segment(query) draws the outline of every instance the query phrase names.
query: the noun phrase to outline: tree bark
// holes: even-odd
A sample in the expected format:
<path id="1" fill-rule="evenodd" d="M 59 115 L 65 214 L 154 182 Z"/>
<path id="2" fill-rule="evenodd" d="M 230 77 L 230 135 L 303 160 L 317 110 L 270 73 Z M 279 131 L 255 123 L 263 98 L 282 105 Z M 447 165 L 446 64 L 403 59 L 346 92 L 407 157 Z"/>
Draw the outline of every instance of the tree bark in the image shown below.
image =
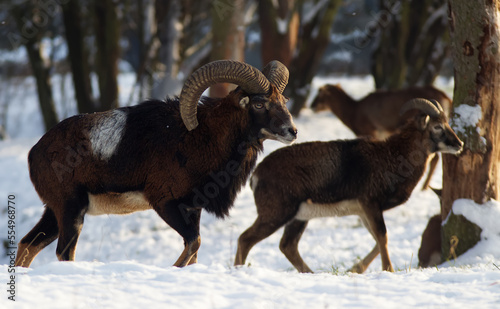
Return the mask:
<path id="1" fill-rule="evenodd" d="M 448 37 L 447 30 L 447 20 L 445 0 L 425 0 L 417 1 L 379 0 L 380 10 L 373 20 L 373 34 L 380 33 L 379 43 L 372 56 L 372 73 L 377 89 L 397 89 L 410 86 L 423 86 L 432 84 L 440 69 L 443 61 L 448 53 L 446 41 Z"/>
<path id="2" fill-rule="evenodd" d="M 157 37 L 160 42 L 160 46 L 158 50 L 158 61 L 164 68 L 162 74 L 155 83 L 152 88 L 151 96 L 158 98 L 162 98 L 178 90 L 181 85 L 177 80 L 179 53 L 179 43 L 180 31 L 177 26 L 181 8 L 181 4 L 179 0 L 171 0 L 167 1 L 155 1 L 155 15 L 157 26 Z"/>
<path id="3" fill-rule="evenodd" d="M 450 214 L 454 201 L 462 198 L 472 200 L 478 204 L 482 204 L 491 199 L 499 199 L 499 170 L 500 146 L 499 142 L 500 134 L 499 120 L 500 96 L 500 55 L 499 51 L 500 27 L 499 23 L 500 17 L 500 1 L 479 1 L 458 0 L 449 2 L 449 20 L 450 26 L 453 58 L 455 66 L 455 84 L 453 105 L 456 112 L 468 106 L 479 111 L 481 117 L 477 123 L 466 120 L 468 115 L 461 116 L 456 113 L 451 120 L 452 126 L 465 144 L 463 153 L 458 156 L 443 155 L 443 184 L 441 213 L 443 220 Z M 450 239 L 444 239 L 444 235 L 454 235 L 461 228 L 461 224 L 448 224 L 443 227 L 443 258 L 448 258 Z M 461 245 L 468 249 L 476 244 L 460 241 Z"/>
<path id="4" fill-rule="evenodd" d="M 291 63 L 297 44 L 299 28 L 299 1 L 289 0 L 281 0 L 277 1 L 267 0 L 259 0 L 258 5 L 259 23 L 261 31 L 261 54 L 263 66 L 273 60 L 278 60 L 288 67 Z M 273 4 L 276 3 L 277 7 Z"/>
<path id="5" fill-rule="evenodd" d="M 25 45 L 30 62 L 37 84 L 37 89 L 38 97 L 46 131 L 47 131 L 59 122 L 54 103 L 51 85 L 51 78 L 49 72 L 49 67 L 46 66 L 40 50 L 40 42 L 34 42 L 30 40 Z"/>
<path id="6" fill-rule="evenodd" d="M 55 108 L 51 86 L 50 67 L 50 63 L 43 58 L 40 48 L 40 42 L 44 28 L 44 27 L 28 24 L 28 20 L 33 19 L 30 12 L 36 8 L 28 6 L 14 6 L 11 11 L 16 21 L 19 31 L 23 34 L 22 41 L 24 43 L 28 56 L 31 68 L 36 81 L 39 103 L 46 131 L 48 130 L 58 123 L 58 117 Z"/>
<path id="7" fill-rule="evenodd" d="M 290 76 L 289 85 L 287 93 L 293 102 L 290 111 L 292 115 L 297 116 L 305 105 L 305 102 L 309 92 L 309 87 L 314 77 L 321 62 L 323 55 L 330 40 L 330 35 L 333 21 L 342 1 L 338 0 L 330 0 L 323 9 L 323 6 L 318 10 L 316 15 L 310 20 L 302 20 L 302 29 L 299 41 L 299 49 L 296 57 L 294 58 L 290 67 Z"/>
<path id="8" fill-rule="evenodd" d="M 98 77 L 98 81 L 100 96 L 98 109 L 102 111 L 112 109 L 118 107 L 118 84 L 117 80 L 118 70 L 118 63 L 120 51 L 119 45 L 120 33 L 120 22 L 117 13 L 117 6 L 113 0 L 93 0 L 93 6 L 95 18 L 95 29 L 97 53 L 96 56 L 95 71 Z"/>
<path id="9" fill-rule="evenodd" d="M 410 17 L 410 2 L 393 0 L 393 1 L 380 0 L 380 11 L 376 18 L 376 20 L 380 33 L 380 37 L 379 44 L 373 54 L 372 73 L 375 83 L 376 89 L 398 89 L 402 87 L 404 83 L 407 70 L 407 64 L 405 60 L 406 49 L 408 41 L 410 24 L 407 22 Z"/>
<path id="10" fill-rule="evenodd" d="M 90 113 L 96 111 L 95 103 L 92 96 L 92 90 L 90 74 L 91 70 L 89 64 L 88 49 L 85 43 L 85 34 L 82 27 L 81 8 L 78 1 L 69 1 L 62 6 L 63 20 L 65 28 L 65 35 L 68 48 L 68 60 L 70 62 L 77 106 L 80 113 Z"/>
<path id="11" fill-rule="evenodd" d="M 405 85 L 410 86 L 424 86 L 432 84 L 440 71 L 443 61 L 449 54 L 449 38 L 447 9 L 446 0 L 427 0 L 425 1 L 411 1 L 410 8 L 411 15 L 408 19 L 408 23 L 410 24 L 408 42 L 406 51 L 407 73 L 405 80 Z M 416 22 L 415 15 L 422 17 Z"/>
<path id="12" fill-rule="evenodd" d="M 244 61 L 245 32 L 244 19 L 244 14 L 245 0 L 215 0 L 211 8 L 213 37 L 212 38 L 212 49 L 210 57 L 210 61 L 228 59 Z M 210 97 L 225 97 L 233 87 L 226 83 L 219 83 L 210 87 Z"/>

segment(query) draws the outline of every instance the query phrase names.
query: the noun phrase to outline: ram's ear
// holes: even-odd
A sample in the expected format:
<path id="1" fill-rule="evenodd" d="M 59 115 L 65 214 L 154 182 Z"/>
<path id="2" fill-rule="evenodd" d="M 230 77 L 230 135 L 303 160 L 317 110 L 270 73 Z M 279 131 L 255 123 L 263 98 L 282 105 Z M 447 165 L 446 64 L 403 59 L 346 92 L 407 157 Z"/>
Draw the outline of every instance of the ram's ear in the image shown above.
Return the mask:
<path id="1" fill-rule="evenodd" d="M 417 123 L 420 129 L 422 130 L 426 129 L 427 126 L 429 122 L 430 118 L 429 116 L 424 114 L 420 114 L 417 119 Z"/>
<path id="2" fill-rule="evenodd" d="M 242 99 L 240 99 L 239 103 L 240 107 L 244 108 L 249 104 L 250 100 L 248 96 L 243 97 Z"/>

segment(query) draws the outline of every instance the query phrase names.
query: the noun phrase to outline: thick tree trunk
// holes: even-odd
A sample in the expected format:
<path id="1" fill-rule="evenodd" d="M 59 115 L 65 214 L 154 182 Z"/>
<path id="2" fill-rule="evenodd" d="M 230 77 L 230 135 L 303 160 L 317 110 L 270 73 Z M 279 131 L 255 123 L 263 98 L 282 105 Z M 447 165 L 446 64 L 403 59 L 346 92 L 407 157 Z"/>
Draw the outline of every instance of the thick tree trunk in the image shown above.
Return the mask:
<path id="1" fill-rule="evenodd" d="M 49 62 L 43 58 L 40 48 L 40 40 L 42 36 L 42 32 L 43 28 L 27 24 L 27 21 L 31 19 L 31 12 L 36 8 L 28 6 L 31 4 L 29 2 L 24 6 L 15 6 L 11 9 L 11 13 L 14 15 L 18 28 L 23 35 L 22 41 L 26 48 L 31 68 L 34 76 L 36 80 L 38 97 L 41 110 L 46 131 L 58 123 L 58 119 L 54 104 L 52 89 L 51 87 L 50 66 Z"/>
<path id="2" fill-rule="evenodd" d="M 166 1 L 155 1 L 155 15 L 157 26 L 157 36 L 160 42 L 160 46 L 158 50 L 158 61 L 160 65 L 164 67 L 162 75 L 158 77 L 152 88 L 151 95 L 156 98 L 163 98 L 170 94 L 180 91 L 181 84 L 177 81 L 179 53 L 179 32 L 183 30 L 179 28 L 178 20 L 181 10 L 181 5 L 180 0 L 170 0 Z"/>
<path id="3" fill-rule="evenodd" d="M 278 60 L 288 67 L 291 63 L 297 45 L 299 26 L 299 22 L 298 1 L 288 0 L 281 0 L 277 1 L 267 0 L 259 0 L 258 5 L 259 21 L 261 32 L 261 53 L 263 66 L 273 60 Z"/>
<path id="4" fill-rule="evenodd" d="M 219 0 L 214 2 L 211 8 L 213 37 L 212 40 L 212 49 L 210 57 L 210 61 L 228 59 L 244 61 L 245 32 L 244 19 L 244 14 L 245 0 Z M 210 97 L 225 97 L 231 88 L 230 84 L 224 83 L 220 83 L 210 87 Z"/>
<path id="5" fill-rule="evenodd" d="M 42 57 L 39 45 L 39 42 L 28 41 L 25 45 L 32 69 L 36 80 L 38 97 L 46 131 L 48 130 L 58 123 L 58 117 L 55 108 L 51 85 L 51 80 L 49 72 L 49 68 L 45 66 L 45 62 Z"/>
<path id="6" fill-rule="evenodd" d="M 315 16 L 310 20 L 303 20 L 302 33 L 300 38 L 298 55 L 294 58 L 290 67 L 290 76 L 289 85 L 287 93 L 291 98 L 293 103 L 290 109 L 292 115 L 297 116 L 306 103 L 306 99 L 309 93 L 309 87 L 320 64 L 324 53 L 329 42 L 331 30 L 334 19 L 342 1 L 338 0 L 330 0 L 325 7 L 320 8 Z"/>
<path id="7" fill-rule="evenodd" d="M 97 52 L 96 56 L 95 71 L 98 77 L 99 90 L 100 94 L 99 102 L 100 102 L 99 110 L 108 110 L 118 107 L 118 84 L 117 80 L 118 70 L 118 62 L 120 50 L 119 46 L 120 32 L 120 22 L 117 13 L 117 4 L 112 0 L 93 0 L 93 6 L 95 17 L 95 29 Z"/>
<path id="8" fill-rule="evenodd" d="M 440 71 L 442 63 L 449 53 L 449 38 L 448 25 L 447 6 L 445 0 L 427 0 L 425 1 L 412 1 L 410 8 L 411 15 L 408 19 L 410 26 L 410 30 L 406 52 L 406 61 L 408 66 L 405 81 L 406 86 L 423 86 L 432 84 Z M 415 15 L 423 17 L 417 22 L 414 21 Z"/>
<path id="9" fill-rule="evenodd" d="M 406 86 L 422 86 L 432 84 L 439 71 L 442 63 L 448 52 L 447 46 L 444 42 L 447 38 L 447 20 L 445 0 L 425 0 L 417 1 L 379 0 L 380 11 L 374 18 L 374 33 L 381 32 L 378 46 L 373 53 L 372 66 L 372 73 L 377 89 L 399 89 Z"/>
<path id="10" fill-rule="evenodd" d="M 458 0 L 449 2 L 449 18 L 451 34 L 452 51 L 455 67 L 455 78 L 454 105 L 455 115 L 451 120 L 452 125 L 459 136 L 466 144 L 463 152 L 460 156 L 443 155 L 444 168 L 443 175 L 442 208 L 442 219 L 446 218 L 449 214 L 455 200 L 463 198 L 472 200 L 479 204 L 484 203 L 490 199 L 499 199 L 499 185 L 500 129 L 499 125 L 500 91 L 500 55 L 499 51 L 500 27 L 499 23 L 500 17 L 500 1 L 479 1 Z M 443 226 L 442 252 L 445 259 L 449 257 L 450 247 L 450 240 L 443 235 L 455 235 L 464 227 L 462 223 L 451 224 Z M 476 244 L 459 239 L 460 252 L 464 252 Z M 474 115 L 478 115 L 477 119 L 472 120 Z"/>
<path id="11" fill-rule="evenodd" d="M 410 24 L 407 22 L 410 17 L 410 2 L 393 0 L 392 1 L 380 0 L 380 11 L 377 22 L 381 32 L 380 37 L 379 44 L 373 54 L 372 73 L 375 83 L 376 89 L 398 89 L 402 87 L 404 83 L 407 70 L 407 64 L 405 60 L 405 56 L 410 29 Z"/>
<path id="12" fill-rule="evenodd" d="M 68 57 L 71 67 L 73 81 L 75 92 L 75 96 L 79 113 L 89 113 L 97 111 L 92 96 L 92 89 L 90 75 L 90 70 L 87 47 L 85 43 L 85 34 L 82 27 L 81 8 L 78 1 L 74 1 L 69 1 L 62 6 L 63 18 L 65 29 L 65 33 L 68 49 Z"/>

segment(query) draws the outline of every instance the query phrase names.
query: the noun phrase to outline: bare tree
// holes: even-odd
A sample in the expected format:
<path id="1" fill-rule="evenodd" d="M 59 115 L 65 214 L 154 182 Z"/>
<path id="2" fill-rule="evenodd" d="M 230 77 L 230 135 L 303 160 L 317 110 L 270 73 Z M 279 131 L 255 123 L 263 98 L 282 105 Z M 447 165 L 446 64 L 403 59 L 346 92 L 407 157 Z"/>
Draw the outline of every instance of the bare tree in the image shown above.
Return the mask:
<path id="1" fill-rule="evenodd" d="M 261 31 L 261 49 L 262 61 L 264 64 L 277 59 L 287 66 L 291 64 L 297 45 L 300 20 L 299 17 L 299 1 L 291 0 L 280 0 L 276 1 L 268 0 L 259 0 L 258 5 L 259 23 Z"/>
<path id="2" fill-rule="evenodd" d="M 118 5 L 112 0 L 92 0 L 92 6 L 94 19 L 96 46 L 97 49 L 94 70 L 98 77 L 98 83 L 100 96 L 99 99 L 99 110 L 109 110 L 118 106 L 118 84 L 117 80 L 118 70 L 118 62 L 120 54 L 119 42 L 121 34 L 120 20 L 118 16 Z"/>
<path id="3" fill-rule="evenodd" d="M 49 60 L 44 57 L 42 52 L 41 41 L 45 29 L 49 23 L 47 14 L 41 15 L 41 8 L 37 6 L 38 2 L 27 1 L 17 5 L 12 6 L 11 11 L 12 15 L 15 19 L 19 30 L 19 42 L 25 46 L 33 74 L 36 80 L 38 97 L 46 131 L 58 123 L 58 117 L 55 110 L 51 84 L 51 79 L 50 72 L 51 64 Z"/>
<path id="4" fill-rule="evenodd" d="M 342 1 L 340 0 L 316 0 L 308 3 L 311 7 L 303 11 L 301 18 L 301 28 L 298 43 L 297 50 L 290 66 L 290 77 L 287 95 L 291 98 L 293 103 L 290 110 L 293 116 L 297 116 L 304 105 L 309 92 L 310 85 L 321 63 L 322 58 L 330 39 L 332 24 Z"/>
<path id="5" fill-rule="evenodd" d="M 406 86 L 423 86 L 432 84 L 439 71 L 444 60 L 448 54 L 447 42 L 448 36 L 447 27 L 446 0 L 438 0 L 404 1 L 394 0 L 379 0 L 380 9 L 374 21 L 372 34 L 378 38 L 378 45 L 373 53 L 372 72 L 377 89 L 399 89 Z"/>
<path id="6" fill-rule="evenodd" d="M 459 156 L 443 156 L 444 169 L 443 176 L 442 206 L 441 213 L 443 219 L 449 215 L 455 200 L 463 198 L 482 204 L 491 199 L 498 199 L 500 191 L 499 175 L 500 143 L 499 111 L 500 107 L 500 56 L 498 47 L 500 39 L 500 0 L 480 1 L 457 0 L 449 2 L 449 18 L 455 74 L 454 105 L 455 115 L 450 121 L 465 144 L 463 153 Z M 475 245 L 476 236 L 472 242 L 466 235 L 478 234 L 478 230 L 464 219 L 454 220 L 452 214 L 443 228 L 442 248 L 443 258 L 448 258 L 451 252 L 459 255 Z"/>
<path id="7" fill-rule="evenodd" d="M 160 72 L 156 80 L 152 86 L 152 96 L 160 98 L 165 96 L 169 93 L 174 93 L 181 84 L 177 81 L 179 53 L 179 41 L 182 30 L 179 23 L 179 18 L 181 10 L 181 0 L 175 0 L 161 1 L 157 0 L 155 3 L 156 35 L 160 43 L 157 52 L 157 62 L 161 69 L 157 70 L 153 64 L 153 70 Z"/>
<path id="8" fill-rule="evenodd" d="M 62 5 L 62 12 L 65 31 L 65 35 L 68 48 L 68 59 L 70 63 L 73 82 L 78 110 L 81 113 L 90 113 L 96 110 L 96 105 L 92 96 L 92 88 L 90 76 L 91 68 L 90 68 L 88 47 L 85 43 L 86 34 L 84 30 L 84 19 L 81 1 L 75 0 L 68 1 Z"/>
<path id="9" fill-rule="evenodd" d="M 213 2 L 211 9 L 212 23 L 212 48 L 210 56 L 210 61 L 228 59 L 244 61 L 245 32 L 244 17 L 245 0 L 217 0 Z M 230 85 L 226 83 L 220 83 L 210 87 L 210 97 L 224 97 L 229 91 Z"/>

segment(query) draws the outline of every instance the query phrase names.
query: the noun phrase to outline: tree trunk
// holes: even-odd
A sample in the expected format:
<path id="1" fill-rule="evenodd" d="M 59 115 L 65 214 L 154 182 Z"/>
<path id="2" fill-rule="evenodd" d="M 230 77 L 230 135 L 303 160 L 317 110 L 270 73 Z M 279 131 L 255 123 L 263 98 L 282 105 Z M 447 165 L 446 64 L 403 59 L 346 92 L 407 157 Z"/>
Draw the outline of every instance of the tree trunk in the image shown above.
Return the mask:
<path id="1" fill-rule="evenodd" d="M 309 87 L 320 64 L 325 50 L 330 40 L 330 35 L 333 21 L 342 1 L 340 0 L 329 0 L 325 7 L 318 7 L 315 16 L 309 20 L 302 20 L 302 28 L 299 45 L 298 55 L 294 58 L 290 67 L 290 74 L 289 87 L 287 87 L 287 92 L 293 103 L 290 109 L 292 115 L 297 116 L 302 108 L 305 106 L 305 102 L 309 92 Z M 320 6 L 323 2 L 317 2 Z"/>
<path id="2" fill-rule="evenodd" d="M 139 65 L 136 71 L 137 81 L 139 85 L 139 97 L 141 101 L 144 98 L 151 97 L 152 72 L 147 68 L 151 66 L 152 56 L 156 53 L 160 43 L 154 37 L 157 32 L 156 23 L 154 16 L 154 0 L 137 0 L 138 9 L 140 10 L 138 21 L 138 39 L 139 43 L 138 60 Z"/>
<path id="3" fill-rule="evenodd" d="M 182 0 L 181 15 L 179 19 L 183 30 L 179 42 L 179 72 L 182 76 L 187 77 L 196 69 L 210 61 L 210 55 L 212 47 L 212 43 L 213 33 L 211 27 L 212 22 L 211 17 L 211 7 L 218 3 L 215 1 Z M 245 14 L 248 14 L 248 10 L 245 8 Z"/>
<path id="4" fill-rule="evenodd" d="M 263 66 L 273 60 L 278 60 L 288 67 L 291 63 L 296 47 L 298 38 L 299 24 L 298 1 L 290 0 L 281 0 L 277 1 L 267 0 L 259 0 L 258 5 L 259 21 L 261 32 L 261 53 Z M 273 6 L 276 2 L 277 7 Z"/>
<path id="5" fill-rule="evenodd" d="M 407 73 L 405 80 L 405 85 L 410 86 L 420 86 L 431 85 L 440 71 L 442 63 L 449 53 L 449 38 L 448 25 L 447 6 L 445 0 L 427 0 L 423 1 L 411 1 L 410 9 L 411 15 L 408 19 L 408 23 L 410 24 L 408 42 L 406 51 Z M 415 15 L 421 16 L 416 23 Z"/>
<path id="6" fill-rule="evenodd" d="M 374 18 L 373 28 L 369 34 L 374 35 L 380 34 L 378 46 L 373 53 L 372 60 L 372 73 L 377 89 L 397 89 L 410 86 L 423 86 L 431 84 L 439 72 L 442 63 L 448 52 L 446 41 L 447 37 L 447 21 L 445 0 L 427 0 L 415 1 L 379 0 L 380 11 Z"/>
<path id="7" fill-rule="evenodd" d="M 244 61 L 245 30 L 244 21 L 244 14 L 245 0 L 218 0 L 213 3 L 211 9 L 213 38 L 212 39 L 212 49 L 210 57 L 210 61 L 228 59 Z M 210 88 L 210 97 L 225 97 L 232 88 L 229 83 L 218 83 Z"/>
<path id="8" fill-rule="evenodd" d="M 97 111 L 95 105 L 92 95 L 92 88 L 91 84 L 88 51 L 85 41 L 85 34 L 82 27 L 81 8 L 78 1 L 69 1 L 62 6 L 63 20 L 65 28 L 65 33 L 68 49 L 68 59 L 71 66 L 72 76 L 75 92 L 75 96 L 79 113 L 89 113 Z"/>
<path id="9" fill-rule="evenodd" d="M 410 2 L 393 0 L 392 1 L 380 0 L 380 11 L 376 21 L 380 32 L 379 44 L 373 54 L 372 73 L 375 83 L 376 89 L 398 89 L 402 87 L 404 83 L 407 70 L 407 64 L 405 60 L 406 47 L 408 42 L 409 32 L 410 9 Z"/>
<path id="10" fill-rule="evenodd" d="M 120 32 L 120 24 L 117 13 L 117 6 L 113 0 L 93 0 L 93 6 L 95 17 L 95 29 L 97 53 L 96 56 L 95 71 L 98 77 L 98 81 L 100 96 L 99 100 L 100 106 L 97 108 L 102 111 L 112 109 L 118 107 L 118 84 L 117 80 L 118 70 L 118 63 L 120 50 L 119 46 Z"/>
<path id="11" fill-rule="evenodd" d="M 38 97 L 46 131 L 48 130 L 58 123 L 58 117 L 55 110 L 51 84 L 51 80 L 48 67 L 46 67 L 40 51 L 40 43 L 38 42 L 29 41 L 25 45 L 30 62 L 37 84 Z"/>
<path id="12" fill-rule="evenodd" d="M 40 40 L 42 36 L 43 27 L 38 27 L 32 24 L 30 25 L 26 22 L 31 19 L 31 11 L 35 9 L 34 7 L 24 6 L 16 6 L 11 9 L 11 11 L 16 21 L 19 31 L 23 34 L 22 41 L 26 48 L 31 68 L 34 76 L 36 80 L 39 103 L 46 131 L 48 130 L 58 123 L 58 117 L 55 109 L 51 85 L 50 68 L 50 63 L 43 58 L 40 48 Z"/>
<path id="13" fill-rule="evenodd" d="M 499 166 L 500 146 L 499 142 L 500 132 L 499 122 L 500 94 L 500 56 L 499 51 L 500 27 L 499 0 L 487 1 L 479 1 L 457 0 L 449 2 L 449 18 L 451 34 L 452 50 L 455 68 L 454 110 L 455 114 L 451 121 L 452 125 L 459 136 L 465 143 L 464 150 L 459 156 L 443 155 L 443 183 L 441 215 L 443 219 L 449 215 L 455 200 L 460 199 L 469 199 L 481 205 L 491 199 L 499 199 Z M 443 227 L 442 252 L 445 259 L 449 257 L 450 249 L 450 240 L 443 235 L 457 235 L 463 224 L 458 220 L 454 223 L 447 224 Z M 476 244 L 459 239 L 460 252 L 464 252 Z M 475 114 L 479 119 L 473 119 Z"/>
<path id="14" fill-rule="evenodd" d="M 158 81 L 153 85 L 151 95 L 156 98 L 162 98 L 178 90 L 181 85 L 177 79 L 179 52 L 179 41 L 180 31 L 178 21 L 180 13 L 181 5 L 179 0 L 171 0 L 167 1 L 156 1 L 155 6 L 155 15 L 157 26 L 157 35 L 160 42 L 160 46 L 158 50 L 158 61 L 164 68 L 162 75 L 158 77 Z"/>

